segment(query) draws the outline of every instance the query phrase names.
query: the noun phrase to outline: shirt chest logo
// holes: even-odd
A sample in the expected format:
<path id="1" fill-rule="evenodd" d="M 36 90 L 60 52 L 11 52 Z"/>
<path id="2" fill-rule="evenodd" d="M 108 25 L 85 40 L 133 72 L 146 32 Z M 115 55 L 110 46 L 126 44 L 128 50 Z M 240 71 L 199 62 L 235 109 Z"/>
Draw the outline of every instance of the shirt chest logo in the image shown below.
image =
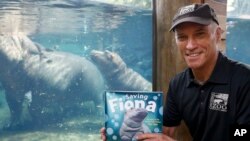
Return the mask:
<path id="1" fill-rule="evenodd" d="M 211 95 L 209 107 L 210 109 L 224 112 L 228 112 L 227 111 L 228 100 L 229 94 L 221 93 L 212 92 Z"/>

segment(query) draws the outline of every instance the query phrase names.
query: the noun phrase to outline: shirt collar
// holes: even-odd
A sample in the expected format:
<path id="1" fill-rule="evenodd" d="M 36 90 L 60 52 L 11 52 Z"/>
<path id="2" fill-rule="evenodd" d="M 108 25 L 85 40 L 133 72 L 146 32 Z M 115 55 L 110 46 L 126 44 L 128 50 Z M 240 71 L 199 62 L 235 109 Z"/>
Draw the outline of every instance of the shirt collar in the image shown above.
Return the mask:
<path id="1" fill-rule="evenodd" d="M 220 52 L 219 53 L 219 54 L 217 62 L 215 67 L 212 73 L 210 78 L 209 78 L 208 82 L 217 83 L 225 84 L 228 83 L 231 70 L 231 67 L 228 62 L 228 58 L 225 56 Z"/>
<path id="2" fill-rule="evenodd" d="M 206 83 L 211 83 L 224 84 L 228 83 L 229 77 L 226 76 L 230 76 L 230 65 L 228 65 L 227 60 L 228 60 L 226 56 L 225 56 L 220 52 L 219 51 L 218 59 L 217 59 L 215 67 L 210 77 Z M 194 79 L 194 77 L 191 69 L 189 68 L 188 68 L 185 73 L 186 77 L 187 75 L 187 80 L 188 80 L 186 85 L 187 87 L 191 85 L 192 84 L 197 84 Z M 223 73 L 223 77 L 222 75 Z"/>

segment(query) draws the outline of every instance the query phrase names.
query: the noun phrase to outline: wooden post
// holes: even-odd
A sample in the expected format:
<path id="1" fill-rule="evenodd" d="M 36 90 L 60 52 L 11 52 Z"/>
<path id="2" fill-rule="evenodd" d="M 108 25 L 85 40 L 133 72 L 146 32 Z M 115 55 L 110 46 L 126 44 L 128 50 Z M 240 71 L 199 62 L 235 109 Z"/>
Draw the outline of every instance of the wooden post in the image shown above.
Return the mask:
<path id="1" fill-rule="evenodd" d="M 183 70 L 186 66 L 180 55 L 174 39 L 173 33 L 169 32 L 172 23 L 172 19 L 175 13 L 179 7 L 190 4 L 196 2 L 200 3 L 203 0 L 155 0 L 156 15 L 155 32 L 156 30 L 155 39 L 155 62 L 154 67 L 156 67 L 155 75 L 154 88 L 156 90 L 163 91 L 165 95 L 163 96 L 166 97 L 166 92 L 167 92 L 170 79 L 174 77 L 177 73 Z M 192 139 L 185 125 L 186 124 L 181 123 L 183 124 L 177 129 L 176 134 L 176 139 L 179 141 L 188 141 L 192 140 Z"/>

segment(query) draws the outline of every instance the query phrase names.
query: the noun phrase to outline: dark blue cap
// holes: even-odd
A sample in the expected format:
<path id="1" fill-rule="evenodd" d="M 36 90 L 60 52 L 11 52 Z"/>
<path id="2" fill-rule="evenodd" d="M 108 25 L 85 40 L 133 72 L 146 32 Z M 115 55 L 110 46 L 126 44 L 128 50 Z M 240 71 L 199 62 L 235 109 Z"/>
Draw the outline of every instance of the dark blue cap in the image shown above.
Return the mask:
<path id="1" fill-rule="evenodd" d="M 178 9 L 178 11 L 174 17 L 172 23 L 172 27 L 171 25 L 170 31 L 174 31 L 177 25 L 178 25 L 185 22 L 191 22 L 200 24 L 204 25 L 208 25 L 213 21 L 219 25 L 219 23 L 216 15 L 214 9 L 209 6 L 209 5 L 205 3 L 206 4 L 194 4 L 182 7 Z"/>

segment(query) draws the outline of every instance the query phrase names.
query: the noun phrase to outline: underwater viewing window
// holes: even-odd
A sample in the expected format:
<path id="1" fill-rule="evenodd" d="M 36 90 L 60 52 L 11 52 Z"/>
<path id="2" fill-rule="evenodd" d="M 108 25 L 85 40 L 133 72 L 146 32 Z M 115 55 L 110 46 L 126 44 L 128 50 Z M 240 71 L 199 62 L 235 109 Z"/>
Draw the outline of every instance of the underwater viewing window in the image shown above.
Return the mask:
<path id="1" fill-rule="evenodd" d="M 62 141 L 74 140 L 95 141 L 100 140 L 99 129 L 104 125 L 105 119 L 103 105 L 103 95 L 105 90 L 150 91 L 152 91 L 153 73 L 152 67 L 153 63 L 153 12 L 154 12 L 152 0 L 50 0 L 0 0 L 0 72 L 0 140 L 5 141 L 9 140 L 14 141 L 45 141 L 49 140 Z"/>
<path id="2" fill-rule="evenodd" d="M 227 32 L 226 47 L 227 45 L 226 52 L 227 56 L 231 57 L 231 58 L 245 63 L 250 64 L 250 51 L 249 47 L 250 25 L 250 1 L 248 0 L 228 0 L 227 3 Z"/>

